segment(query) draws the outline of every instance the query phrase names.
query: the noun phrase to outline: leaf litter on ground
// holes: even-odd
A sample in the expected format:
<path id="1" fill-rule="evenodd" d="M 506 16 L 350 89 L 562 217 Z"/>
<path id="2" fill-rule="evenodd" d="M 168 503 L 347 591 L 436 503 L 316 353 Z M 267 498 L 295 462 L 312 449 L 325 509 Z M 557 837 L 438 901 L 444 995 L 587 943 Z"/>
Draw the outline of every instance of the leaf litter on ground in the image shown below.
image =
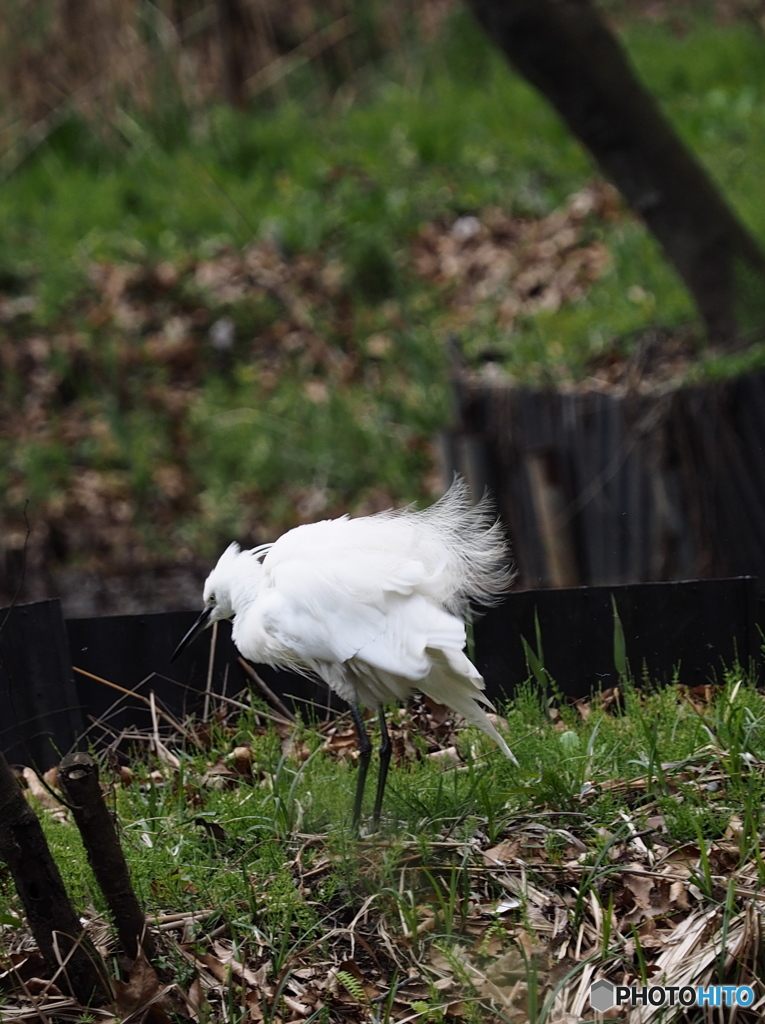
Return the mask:
<path id="1" fill-rule="evenodd" d="M 305 729 L 253 709 L 247 734 L 229 706 L 218 705 L 208 723 L 188 723 L 182 735 L 137 734 L 128 772 L 115 754 L 109 791 L 119 811 L 134 875 L 141 875 L 141 852 L 181 840 L 179 800 L 189 827 L 203 838 L 214 872 L 231 871 L 240 880 L 225 906 L 209 897 L 200 878 L 173 866 L 170 878 L 154 877 L 145 897 L 162 952 L 158 964 L 124 964 L 112 979 L 113 1007 L 93 1011 L 93 1020 L 243 1020 L 259 1022 L 445 1020 L 460 1024 L 538 1021 L 560 1024 L 589 1019 L 589 985 L 602 976 L 617 984 L 750 984 L 756 992 L 755 1006 L 737 1012 L 737 1021 L 759 1020 L 765 1000 L 760 964 L 765 867 L 759 854 L 760 821 L 730 796 L 736 771 L 720 739 L 740 689 L 709 687 L 674 687 L 670 695 L 678 717 L 703 722 L 705 743 L 690 756 L 662 763 L 646 775 L 637 761 L 618 778 L 594 773 L 566 803 L 552 801 L 529 749 L 554 743 L 603 714 L 626 736 L 654 711 L 651 695 L 607 691 L 589 701 L 547 709 L 546 721 L 533 725 L 521 746 L 521 778 L 505 772 L 487 778 L 505 791 L 487 816 L 477 797 L 447 811 L 407 819 L 406 775 L 425 765 L 448 787 L 450 777 L 480 782 L 484 752 L 446 709 L 417 700 L 391 717 L 395 762 L 389 820 L 380 834 L 355 838 L 337 821 L 326 831 L 309 831 L 311 783 L 296 798 L 289 816 L 268 820 L 254 810 L 259 826 L 253 834 L 237 833 L 239 815 L 215 812 L 215 794 L 275 793 L 279 783 L 264 757 L 264 742 L 295 777 L 317 764 L 346 766 L 357 758 L 355 733 L 346 716 Z M 3 1020 L 77 1020 L 80 1011 L 49 978 L 12 898 L 6 895 L 0 980 Z M 717 833 L 682 834 L 669 809 L 697 799 L 719 805 Z M 86 913 L 89 937 L 107 963 L 119 963 L 109 922 L 91 906 Z M 53 808 L 47 791 L 31 785 L 27 793 L 50 831 L 62 833 L 61 808 Z M 614 1017 L 636 1023 L 669 1019 L 658 1007 L 638 1007 Z M 160 816 L 137 826 L 141 841 L 126 815 L 139 813 L 149 800 Z M 713 1021 L 712 1009 L 692 1015 L 682 1009 L 672 1020 Z M 257 851 L 272 846 L 271 868 L 255 867 Z M 764 762 L 749 751 L 745 770 L 761 774 Z M 499 727 L 518 728 L 517 716 L 511 709 Z M 342 789 L 334 809 L 341 819 Z"/>

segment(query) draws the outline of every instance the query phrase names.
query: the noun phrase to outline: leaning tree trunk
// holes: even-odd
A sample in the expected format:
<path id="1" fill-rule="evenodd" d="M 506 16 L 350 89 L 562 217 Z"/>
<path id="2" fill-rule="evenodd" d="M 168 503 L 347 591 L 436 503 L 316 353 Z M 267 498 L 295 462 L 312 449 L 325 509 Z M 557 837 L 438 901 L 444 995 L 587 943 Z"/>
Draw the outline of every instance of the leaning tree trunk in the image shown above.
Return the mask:
<path id="1" fill-rule="evenodd" d="M 642 85 L 622 48 L 588 0 L 466 0 L 478 21 L 511 63 L 550 102 L 659 241 L 667 257 L 691 293 L 711 340 L 722 345 L 734 345 L 741 331 L 761 326 L 765 320 L 765 253 L 723 200 L 709 176 L 675 133 L 652 96 Z"/>

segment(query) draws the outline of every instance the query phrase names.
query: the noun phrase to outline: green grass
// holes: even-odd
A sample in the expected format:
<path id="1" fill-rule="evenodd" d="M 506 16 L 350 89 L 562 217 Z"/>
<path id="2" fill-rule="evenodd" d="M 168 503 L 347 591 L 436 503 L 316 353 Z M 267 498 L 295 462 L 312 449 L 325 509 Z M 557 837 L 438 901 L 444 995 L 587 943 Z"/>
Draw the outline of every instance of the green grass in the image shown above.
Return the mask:
<path id="1" fill-rule="evenodd" d="M 746 807 L 754 833 L 762 827 L 762 798 L 765 786 L 747 766 L 749 760 L 765 761 L 765 697 L 733 672 L 707 708 L 698 712 L 673 686 L 646 692 L 626 686 L 621 713 L 606 712 L 593 700 L 588 721 L 569 710 L 564 732 L 529 684 L 506 711 L 507 734 L 521 767 L 508 764 L 482 735 L 472 728 L 460 736 L 465 770 L 446 769 L 425 756 L 392 770 L 380 839 L 381 848 L 392 850 L 392 861 L 378 866 L 384 874 L 395 861 L 396 841 L 421 841 L 428 856 L 433 833 L 440 828 L 467 837 L 491 821 L 497 834 L 518 816 L 547 808 L 562 811 L 587 810 L 588 827 L 613 826 L 622 810 L 641 818 L 641 804 L 661 804 L 669 838 L 679 843 L 697 838 L 695 820 L 704 839 L 719 839 L 731 815 Z M 327 883 L 331 889 L 354 878 L 345 859 L 358 857 L 349 819 L 357 769 L 354 763 L 329 757 L 312 729 L 297 729 L 293 741 L 301 759 L 282 753 L 280 740 L 245 715 L 232 727 L 218 732 L 207 750 L 179 749 L 180 767 L 175 773 L 149 761 L 134 762 L 135 780 L 128 788 L 116 788 L 116 809 L 125 832 L 126 848 L 142 899 L 155 911 L 177 904 L 222 906 L 241 892 L 241 881 L 218 870 L 218 858 L 243 866 L 253 877 L 277 877 L 301 836 L 322 835 L 338 858 L 341 872 Z M 70 857 L 77 844 L 75 827 L 47 823 L 48 838 L 63 862 L 78 903 L 96 899 L 88 873 Z M 208 769 L 244 743 L 252 748 L 253 777 L 217 787 Z M 706 788 L 705 773 L 721 769 L 726 777 L 726 788 Z M 215 838 L 201 823 L 212 820 L 227 833 Z M 592 795 L 582 800 L 584 782 L 590 783 Z"/>
<path id="2" fill-rule="evenodd" d="M 602 972 L 621 962 L 640 974 L 656 949 L 642 950 L 640 931 L 621 920 L 627 908 L 624 870 L 657 876 L 667 859 L 687 877 L 699 915 L 724 904 L 723 928 L 747 902 L 737 891 L 765 881 L 760 855 L 765 785 L 759 767 L 765 761 L 765 697 L 738 670 L 728 673 L 708 704 L 693 704 L 677 687 L 637 689 L 623 680 L 621 704 L 609 709 L 595 697 L 585 718 L 573 706 L 556 706 L 529 681 L 506 710 L 507 733 L 521 768 L 512 765 L 472 728 L 459 735 L 459 768 L 444 766 L 425 756 L 393 767 L 379 836 L 358 840 L 349 829 L 356 765 L 330 755 L 315 731 L 298 726 L 285 753 L 285 736 L 266 731 L 249 712 L 215 725 L 204 748 L 170 740 L 179 768 L 142 756 L 132 762 L 133 784 L 111 791 L 121 836 L 137 893 L 150 915 L 204 911 L 193 945 L 201 957 L 216 933 L 267 967 L 274 980 L 301 965 L 339 963 L 333 930 L 352 920 L 385 961 L 381 934 L 394 940 L 410 967 L 435 980 L 447 963 L 464 999 L 474 998 L 479 974 L 499 957 L 517 957 L 526 976 L 529 1020 L 549 1021 L 551 993 L 564 982 L 560 972 L 550 975 L 540 952 L 528 953 L 534 940 L 535 891 L 567 907 L 569 934 L 592 927 L 593 906 L 605 919 L 597 954 Z M 78 909 L 106 910 L 87 865 L 76 828 L 43 815 L 44 830 Z M 480 907 L 494 906 L 509 896 L 505 875 L 487 868 L 480 851 L 520 842 L 523 887 L 515 911 L 493 921 Z M 209 768 L 233 763 L 232 750 L 245 745 L 252 749 L 251 772 L 225 780 Z M 170 978 L 187 987 L 194 972 L 164 944 L 160 965 Z M 0 920 L 8 926 L 20 915 L 8 879 L 0 886 Z M 639 847 L 629 848 L 633 835 L 645 837 L 657 859 L 640 868 Z M 689 908 L 669 903 L 662 918 L 682 922 Z M 420 1001 L 423 1014 L 440 1005 L 437 989 Z M 353 975 L 342 983 L 353 994 Z"/>

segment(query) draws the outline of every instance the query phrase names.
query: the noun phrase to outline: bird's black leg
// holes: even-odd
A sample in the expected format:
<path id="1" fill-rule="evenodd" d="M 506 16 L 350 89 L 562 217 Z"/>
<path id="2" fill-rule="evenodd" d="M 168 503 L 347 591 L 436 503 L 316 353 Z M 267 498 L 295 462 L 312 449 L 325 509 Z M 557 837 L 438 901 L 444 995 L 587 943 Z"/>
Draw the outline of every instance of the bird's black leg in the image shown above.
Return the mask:
<path id="1" fill-rule="evenodd" d="M 372 746 L 363 721 L 359 707 L 355 704 L 350 704 L 350 711 L 358 734 L 360 759 L 356 791 L 353 810 L 353 828 L 357 831 L 359 825 L 366 779 L 371 756 Z"/>
<path id="2" fill-rule="evenodd" d="M 381 735 L 381 744 L 379 750 L 380 763 L 377 789 L 373 813 L 373 827 L 377 830 L 379 826 L 379 822 L 384 793 L 392 751 L 392 747 L 385 719 L 384 708 L 380 705 L 378 713 Z"/>

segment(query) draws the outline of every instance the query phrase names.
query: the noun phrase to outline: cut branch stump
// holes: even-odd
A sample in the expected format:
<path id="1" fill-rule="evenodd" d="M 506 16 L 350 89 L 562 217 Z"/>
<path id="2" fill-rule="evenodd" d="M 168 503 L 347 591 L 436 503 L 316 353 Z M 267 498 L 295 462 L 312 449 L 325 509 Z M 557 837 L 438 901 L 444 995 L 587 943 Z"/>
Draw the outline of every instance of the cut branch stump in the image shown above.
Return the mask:
<path id="1" fill-rule="evenodd" d="M 84 938 L 82 925 L 65 889 L 59 870 L 51 854 L 39 821 L 30 807 L 15 776 L 3 755 L 0 752 L 0 857 L 9 867 L 26 915 L 28 923 L 39 949 L 60 988 L 67 989 L 84 1005 L 101 1004 L 106 998 L 98 968 L 99 958 Z"/>
<path id="2" fill-rule="evenodd" d="M 135 962 L 141 949 L 150 961 L 155 955 L 155 945 L 131 882 L 128 866 L 121 847 L 112 816 L 106 806 L 99 782 L 98 763 L 87 753 L 75 753 L 66 756 L 61 762 L 58 773 L 59 783 L 82 837 L 89 863 L 110 910 L 124 951 Z"/>

